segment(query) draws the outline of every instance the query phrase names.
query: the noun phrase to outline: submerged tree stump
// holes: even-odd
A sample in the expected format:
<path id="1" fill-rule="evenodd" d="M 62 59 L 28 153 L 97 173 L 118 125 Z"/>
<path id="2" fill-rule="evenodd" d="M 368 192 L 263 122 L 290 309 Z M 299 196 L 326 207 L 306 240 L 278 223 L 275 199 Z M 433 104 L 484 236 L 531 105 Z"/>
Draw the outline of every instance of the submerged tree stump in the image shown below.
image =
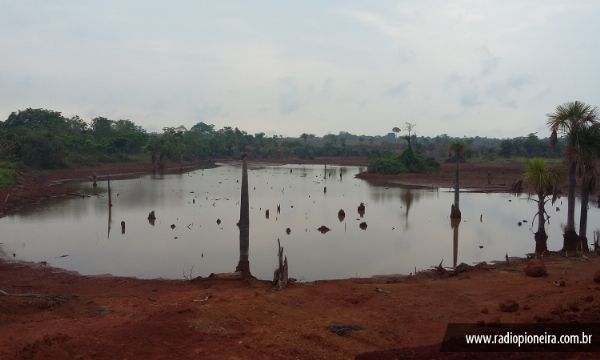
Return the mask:
<path id="1" fill-rule="evenodd" d="M 358 213 L 361 218 L 364 216 L 365 212 L 365 207 L 364 203 L 361 202 L 357 209 Z"/>
<path id="2" fill-rule="evenodd" d="M 153 226 L 155 225 L 156 218 L 154 209 L 149 214 L 147 220 L 148 218 L 149 223 Z"/>
<path id="3" fill-rule="evenodd" d="M 280 246 L 280 241 L 278 238 L 278 268 L 275 270 L 273 282 L 278 288 L 282 289 L 288 286 L 288 267 L 287 256 L 284 257 L 283 254 L 284 248 Z"/>

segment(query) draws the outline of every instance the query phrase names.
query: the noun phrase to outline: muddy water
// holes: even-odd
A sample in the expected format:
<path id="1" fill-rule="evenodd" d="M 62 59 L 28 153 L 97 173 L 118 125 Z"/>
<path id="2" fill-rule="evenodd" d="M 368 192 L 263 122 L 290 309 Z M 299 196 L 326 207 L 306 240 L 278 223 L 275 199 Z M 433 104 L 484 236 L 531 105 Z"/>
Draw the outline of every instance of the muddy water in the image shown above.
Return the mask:
<path id="1" fill-rule="evenodd" d="M 439 264 L 442 259 L 445 266 L 452 266 L 454 262 L 472 263 L 525 255 L 534 251 L 533 230 L 529 227 L 537 205 L 525 197 L 515 197 L 508 194 L 461 193 L 462 220 L 456 232 L 450 225 L 449 213 L 454 194 L 444 189 L 411 189 L 374 186 L 353 177 L 360 168 L 328 166 L 290 165 L 282 166 L 249 167 L 250 237 L 249 260 L 252 275 L 270 280 L 277 263 L 276 252 L 279 237 L 289 261 L 290 276 L 303 280 L 328 279 L 381 274 L 407 273 Z M 239 259 L 239 232 L 238 227 L 241 167 L 226 165 L 184 174 L 111 181 L 113 207 L 109 213 L 106 183 L 97 188 L 99 195 L 50 203 L 0 219 L 0 250 L 6 257 L 32 261 L 45 261 L 52 265 L 87 274 L 109 274 L 147 278 L 178 278 L 234 271 Z M 550 216 L 548 248 L 557 251 L 562 245 L 561 227 L 566 213 L 566 197 L 547 209 Z M 589 238 L 593 238 L 592 230 L 600 228 L 600 211 L 593 205 L 589 213 Z M 79 191 L 93 193 L 91 183 L 79 184 Z M 153 226 L 147 219 L 150 210 L 155 210 L 157 218 Z M 357 207 L 362 201 L 366 206 L 364 217 L 358 216 Z M 316 229 L 323 224 L 332 230 L 323 234 Z M 338 209 L 344 209 L 346 216 L 341 222 L 338 217 Z M 125 222 L 125 234 L 121 228 L 121 221 Z M 366 230 L 358 225 L 366 221 Z"/>

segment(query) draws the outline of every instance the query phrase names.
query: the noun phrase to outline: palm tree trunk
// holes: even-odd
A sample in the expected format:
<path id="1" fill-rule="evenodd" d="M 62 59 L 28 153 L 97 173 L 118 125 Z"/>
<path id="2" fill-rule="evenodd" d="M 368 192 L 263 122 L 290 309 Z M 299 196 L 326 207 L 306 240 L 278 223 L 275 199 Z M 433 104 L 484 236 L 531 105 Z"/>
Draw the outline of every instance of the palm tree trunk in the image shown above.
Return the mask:
<path id="1" fill-rule="evenodd" d="M 242 174 L 241 195 L 239 227 L 240 233 L 240 255 L 238 264 L 235 271 L 241 272 L 243 278 L 250 276 L 249 257 L 249 207 L 248 184 L 247 162 L 244 156 L 242 166 Z"/>
<path id="2" fill-rule="evenodd" d="M 459 208 L 460 210 L 459 203 L 459 154 L 454 154 L 456 155 L 456 159 L 455 178 L 455 185 L 454 204 L 458 210 Z"/>
<path id="3" fill-rule="evenodd" d="M 544 199 L 544 195 L 541 191 L 538 195 L 538 227 L 537 231 L 534 235 L 535 243 L 536 243 L 535 248 L 535 254 L 544 254 L 547 250 L 547 239 L 548 237 L 545 231 L 545 218 Z"/>
<path id="4" fill-rule="evenodd" d="M 580 224 L 579 225 L 579 238 L 582 251 L 590 251 L 587 243 L 587 224 L 589 197 L 590 187 L 592 179 L 588 171 L 586 171 L 583 178 L 581 196 Z"/>
<path id="5" fill-rule="evenodd" d="M 454 219 L 459 219 L 461 218 L 461 214 L 459 206 L 459 154 L 457 153 L 455 154 L 456 158 L 455 180 L 454 199 L 454 203 L 451 207 L 451 212 L 450 217 Z"/>
<path id="6" fill-rule="evenodd" d="M 568 200 L 567 223 L 563 237 L 564 238 L 563 247 L 563 251 L 572 251 L 576 250 L 579 242 L 579 238 L 575 230 L 575 198 L 576 176 L 576 172 L 577 160 L 571 158 L 569 168 Z"/>
<path id="7" fill-rule="evenodd" d="M 568 196 L 568 204 L 567 225 L 565 230 L 568 231 L 570 230 L 575 231 L 575 199 L 576 177 L 576 171 L 577 161 L 573 159 L 570 163 L 569 170 Z"/>

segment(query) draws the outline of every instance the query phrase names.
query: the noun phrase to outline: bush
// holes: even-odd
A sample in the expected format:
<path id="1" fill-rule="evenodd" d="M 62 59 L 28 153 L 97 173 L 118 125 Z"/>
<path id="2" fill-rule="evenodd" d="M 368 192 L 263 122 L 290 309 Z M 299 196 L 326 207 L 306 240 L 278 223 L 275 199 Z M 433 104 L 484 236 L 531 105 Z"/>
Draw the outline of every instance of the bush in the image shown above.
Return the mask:
<path id="1" fill-rule="evenodd" d="M 373 173 L 390 174 L 395 174 L 408 172 L 408 170 L 400 161 L 399 157 L 391 154 L 383 154 L 373 159 L 370 163 L 368 171 Z"/>
<path id="2" fill-rule="evenodd" d="M 418 173 L 434 171 L 439 169 L 440 165 L 436 160 L 430 157 L 425 157 L 415 152 L 411 148 L 408 148 L 399 156 L 389 153 L 385 154 L 381 154 L 371 160 L 368 171 L 372 173 L 390 174 L 409 173 Z"/>

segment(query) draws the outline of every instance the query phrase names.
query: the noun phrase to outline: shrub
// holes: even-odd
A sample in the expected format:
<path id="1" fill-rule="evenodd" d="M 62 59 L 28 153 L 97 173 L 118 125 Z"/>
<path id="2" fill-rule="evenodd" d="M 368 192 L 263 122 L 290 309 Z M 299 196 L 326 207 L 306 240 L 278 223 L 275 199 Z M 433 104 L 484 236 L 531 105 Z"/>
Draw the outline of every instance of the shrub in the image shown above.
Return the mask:
<path id="1" fill-rule="evenodd" d="M 430 157 L 425 157 L 415 152 L 411 148 L 407 148 L 400 156 L 388 153 L 379 155 L 371 160 L 368 171 L 372 173 L 390 174 L 407 173 L 418 173 L 434 171 L 439 169 L 440 165 L 436 160 Z"/>

